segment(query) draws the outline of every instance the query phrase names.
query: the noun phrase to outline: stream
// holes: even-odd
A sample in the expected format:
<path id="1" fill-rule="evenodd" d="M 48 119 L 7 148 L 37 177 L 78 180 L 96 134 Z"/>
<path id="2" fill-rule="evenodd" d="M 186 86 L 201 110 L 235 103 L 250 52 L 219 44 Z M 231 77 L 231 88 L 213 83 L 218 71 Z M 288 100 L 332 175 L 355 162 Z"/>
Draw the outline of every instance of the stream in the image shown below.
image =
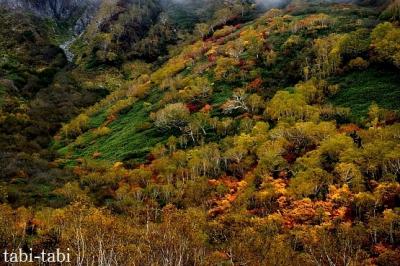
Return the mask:
<path id="1" fill-rule="evenodd" d="M 70 49 L 70 47 L 76 39 L 76 36 L 73 37 L 65 42 L 59 46 L 64 52 L 68 61 L 69 62 L 73 62 L 74 56 L 74 55 Z"/>

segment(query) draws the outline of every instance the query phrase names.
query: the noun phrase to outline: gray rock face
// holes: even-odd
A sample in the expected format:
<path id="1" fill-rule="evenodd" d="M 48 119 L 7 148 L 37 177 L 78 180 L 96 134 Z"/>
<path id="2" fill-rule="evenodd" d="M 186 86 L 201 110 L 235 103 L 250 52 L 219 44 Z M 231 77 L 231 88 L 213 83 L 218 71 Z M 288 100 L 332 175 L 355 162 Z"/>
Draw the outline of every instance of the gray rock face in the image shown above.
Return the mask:
<path id="1" fill-rule="evenodd" d="M 75 56 L 71 50 L 70 49 L 71 45 L 73 44 L 76 39 L 76 38 L 74 35 L 73 37 L 62 44 L 59 47 L 63 50 L 68 61 L 69 62 L 73 62 Z"/>
<path id="2" fill-rule="evenodd" d="M 19 10 L 31 12 L 37 16 L 46 17 L 50 17 L 60 21 L 67 20 L 71 18 L 76 19 L 76 24 L 74 28 L 75 33 L 77 34 L 81 33 L 89 22 L 91 18 L 96 11 L 98 7 L 102 0 L 0 0 L 0 6 L 15 10 Z"/>
<path id="3" fill-rule="evenodd" d="M 60 45 L 60 48 L 64 50 L 66 56 L 69 62 L 72 62 L 74 58 L 74 54 L 71 52 L 70 47 L 78 35 L 85 31 L 86 27 L 90 22 L 97 10 L 102 0 L 0 0 L 0 7 L 1 7 L 17 11 L 28 12 L 40 17 L 45 17 L 52 18 L 58 21 L 67 21 L 72 22 L 74 26 L 72 28 L 74 35 L 64 43 Z"/>

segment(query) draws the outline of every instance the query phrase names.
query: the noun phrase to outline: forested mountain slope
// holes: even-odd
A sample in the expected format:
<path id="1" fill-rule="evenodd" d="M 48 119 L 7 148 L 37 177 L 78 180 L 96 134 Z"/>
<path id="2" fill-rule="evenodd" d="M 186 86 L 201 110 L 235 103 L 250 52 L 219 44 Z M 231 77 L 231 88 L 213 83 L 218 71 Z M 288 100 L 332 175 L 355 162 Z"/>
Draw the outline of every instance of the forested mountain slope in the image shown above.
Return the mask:
<path id="1" fill-rule="evenodd" d="M 18 243 L 39 250 L 73 249 L 73 260 L 84 263 L 122 265 L 400 265 L 400 50 L 399 1 L 316 2 L 295 0 L 282 7 L 264 10 L 252 1 L 141 1 L 103 1 L 82 35 L 78 36 L 71 48 L 76 58 L 69 65 L 57 45 L 64 28 L 55 20 L 44 20 L 20 14 L 1 15 L 2 24 L 13 19 L 24 19 L 27 23 L 12 29 L 22 41 L 3 38 L 0 89 L 0 139 L 1 213 L 0 248 L 14 249 Z"/>
<path id="2" fill-rule="evenodd" d="M 150 51 L 164 47 L 161 53 L 166 58 L 168 54 L 167 45 L 185 41 L 188 37 L 165 39 L 159 29 L 165 25 L 161 21 L 163 7 L 159 1 L 142 3 L 141 1 L 60 1 L 56 3 L 45 1 L 21 1 L 17 2 L 3 1 L 0 18 L 1 28 L 0 103 L 1 111 L 0 154 L 1 162 L 0 174 L 8 191 L 8 202 L 22 204 L 51 200 L 56 202 L 59 200 L 50 195 L 55 186 L 59 186 L 70 177 L 69 172 L 48 166 L 49 161 L 53 161 L 56 155 L 49 147 L 53 136 L 59 129 L 61 125 L 79 114 L 81 108 L 91 105 L 123 85 L 127 80 L 135 77 L 129 66 L 129 45 L 133 45 L 134 40 L 142 42 Z M 68 64 L 65 56 L 59 46 L 66 41 L 78 38 L 75 45 L 80 48 L 76 51 L 74 64 Z M 91 20 L 81 24 L 82 12 L 86 12 Z M 178 31 L 165 24 L 166 31 L 177 35 Z M 123 28 L 123 37 L 115 32 L 115 28 Z M 175 28 L 182 24 L 179 19 L 173 23 Z M 89 27 L 75 31 L 77 26 L 84 27 L 85 24 Z M 84 29 L 86 33 L 73 37 Z M 145 57 L 149 60 L 158 56 Z M 156 42 L 148 38 L 158 38 Z M 152 37 L 143 37 L 150 33 Z M 178 34 L 184 34 L 183 30 Z"/>

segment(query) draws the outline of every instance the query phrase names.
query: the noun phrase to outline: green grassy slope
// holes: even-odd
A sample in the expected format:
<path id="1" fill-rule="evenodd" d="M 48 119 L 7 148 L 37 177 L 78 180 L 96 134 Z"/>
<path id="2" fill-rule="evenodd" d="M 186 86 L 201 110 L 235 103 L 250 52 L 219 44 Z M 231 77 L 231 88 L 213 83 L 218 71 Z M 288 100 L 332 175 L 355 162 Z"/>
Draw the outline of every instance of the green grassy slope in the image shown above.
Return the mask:
<path id="1" fill-rule="evenodd" d="M 121 113 L 117 120 L 112 122 L 107 126 L 112 132 L 106 136 L 96 137 L 93 133 L 93 131 L 89 131 L 82 135 L 78 144 L 76 142 L 67 147 L 60 150 L 60 152 L 64 153 L 72 150 L 71 158 L 80 158 L 82 157 L 89 158 L 97 153 L 100 160 L 113 161 L 132 161 L 132 163 L 139 162 L 143 162 L 150 149 L 160 142 L 165 141 L 165 136 L 158 130 L 154 126 L 150 121 L 149 114 L 154 107 L 150 106 L 159 100 L 160 95 L 154 92 L 148 97 L 146 102 L 142 100 L 137 102 L 128 111 Z M 105 112 L 101 112 L 92 118 L 90 123 L 90 127 L 94 128 L 98 127 L 105 122 Z"/>
<path id="2" fill-rule="evenodd" d="M 335 83 L 338 83 L 342 89 L 334 96 L 330 100 L 331 103 L 339 106 L 351 108 L 353 116 L 357 118 L 365 117 L 367 115 L 369 106 L 374 102 L 387 109 L 400 110 L 400 81 L 398 73 L 399 72 L 380 69 L 377 67 L 373 67 L 362 71 L 356 71 L 334 79 Z"/>

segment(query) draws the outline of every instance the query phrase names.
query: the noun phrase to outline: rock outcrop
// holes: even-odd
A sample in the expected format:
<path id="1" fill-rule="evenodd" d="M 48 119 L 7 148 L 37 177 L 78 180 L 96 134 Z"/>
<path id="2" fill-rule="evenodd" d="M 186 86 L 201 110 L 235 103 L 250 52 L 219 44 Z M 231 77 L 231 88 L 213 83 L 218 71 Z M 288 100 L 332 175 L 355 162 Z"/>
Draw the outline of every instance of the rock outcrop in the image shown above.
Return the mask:
<path id="1" fill-rule="evenodd" d="M 59 21 L 67 21 L 67 20 L 75 22 L 74 30 L 76 35 L 77 34 L 81 33 L 85 28 L 96 11 L 102 0 L 0 0 L 0 6 L 10 9 L 30 12 L 41 17 L 49 17 Z"/>

